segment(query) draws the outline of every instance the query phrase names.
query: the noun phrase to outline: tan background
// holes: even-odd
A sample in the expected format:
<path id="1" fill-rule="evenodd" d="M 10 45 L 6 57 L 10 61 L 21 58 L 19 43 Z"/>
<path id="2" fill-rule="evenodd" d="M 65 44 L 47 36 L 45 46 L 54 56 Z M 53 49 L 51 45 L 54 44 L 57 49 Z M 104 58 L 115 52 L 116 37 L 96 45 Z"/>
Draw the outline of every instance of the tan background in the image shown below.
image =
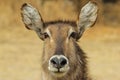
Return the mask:
<path id="1" fill-rule="evenodd" d="M 41 80 L 39 76 L 40 74 L 40 59 L 42 48 L 43 42 L 39 39 L 35 33 L 35 32 L 27 30 L 24 26 L 21 20 L 20 12 L 20 8 L 23 3 L 26 2 L 30 3 L 39 9 L 43 18 L 45 21 L 61 19 L 66 20 L 76 20 L 77 18 L 77 14 L 75 4 L 74 4 L 69 0 L 43 0 L 43 2 L 40 0 L 0 0 L 0 80 Z M 91 75 L 94 80 L 120 80 L 120 2 L 113 4 L 102 5 L 102 8 L 106 11 L 104 12 L 103 10 L 103 14 L 105 18 L 105 19 L 100 18 L 101 22 L 97 24 L 92 28 L 86 31 L 85 33 L 79 42 L 83 50 L 87 53 L 88 57 L 89 65 L 88 65 L 90 72 Z"/>

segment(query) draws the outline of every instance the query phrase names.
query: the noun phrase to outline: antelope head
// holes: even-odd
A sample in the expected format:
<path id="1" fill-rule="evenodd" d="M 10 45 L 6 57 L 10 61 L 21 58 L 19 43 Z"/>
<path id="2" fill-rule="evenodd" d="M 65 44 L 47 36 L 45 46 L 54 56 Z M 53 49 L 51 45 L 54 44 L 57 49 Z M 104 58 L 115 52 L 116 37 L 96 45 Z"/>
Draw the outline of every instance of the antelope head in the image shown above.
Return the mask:
<path id="1" fill-rule="evenodd" d="M 80 12 L 80 14 L 78 20 L 79 21 L 58 21 L 48 22 L 44 22 L 40 14 L 37 9 L 32 6 L 29 4 L 24 3 L 21 9 L 22 11 L 22 19 L 27 29 L 33 30 L 36 32 L 40 39 L 44 41 L 43 51 L 42 58 L 42 66 L 44 70 L 44 71 L 49 73 L 53 76 L 57 77 L 61 77 L 67 75 L 71 71 L 75 72 L 78 67 L 77 65 L 83 62 L 82 61 L 79 56 L 78 57 L 76 45 L 77 39 L 78 41 L 81 37 L 83 33 L 87 28 L 91 27 L 95 24 L 97 17 L 98 8 L 96 4 L 97 3 L 89 2 L 84 6 L 83 6 Z"/>

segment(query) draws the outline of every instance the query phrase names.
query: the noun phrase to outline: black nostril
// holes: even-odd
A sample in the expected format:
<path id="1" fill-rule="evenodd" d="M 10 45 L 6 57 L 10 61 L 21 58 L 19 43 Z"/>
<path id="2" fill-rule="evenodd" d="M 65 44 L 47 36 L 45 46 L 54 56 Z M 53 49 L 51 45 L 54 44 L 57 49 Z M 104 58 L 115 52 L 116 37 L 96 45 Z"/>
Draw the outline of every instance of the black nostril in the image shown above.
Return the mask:
<path id="1" fill-rule="evenodd" d="M 58 64 L 53 60 L 51 60 L 52 65 L 53 64 Z"/>
<path id="2" fill-rule="evenodd" d="M 62 67 L 67 64 L 67 60 L 64 58 L 60 58 L 59 63 L 61 67 Z"/>
<path id="3" fill-rule="evenodd" d="M 56 58 L 52 58 L 51 61 L 52 64 L 57 66 L 59 63 L 59 62 L 58 58 L 54 57 Z"/>

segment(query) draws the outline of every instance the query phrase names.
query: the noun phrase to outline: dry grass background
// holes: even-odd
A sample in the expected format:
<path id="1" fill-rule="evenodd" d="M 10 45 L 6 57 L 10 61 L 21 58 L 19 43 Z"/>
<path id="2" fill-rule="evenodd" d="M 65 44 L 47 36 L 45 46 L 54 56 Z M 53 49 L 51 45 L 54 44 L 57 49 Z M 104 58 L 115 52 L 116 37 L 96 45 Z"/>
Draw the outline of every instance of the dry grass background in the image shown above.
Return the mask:
<path id="1" fill-rule="evenodd" d="M 75 20 L 77 19 L 77 15 L 75 15 L 73 4 L 70 2 L 63 3 L 61 0 L 56 1 L 47 1 L 45 5 L 41 5 L 41 1 L 35 0 L 0 0 L 0 80 L 41 80 L 39 76 L 40 74 L 40 57 L 42 49 L 43 42 L 39 39 L 35 33 L 26 29 L 22 23 L 20 15 L 20 6 L 25 2 L 31 3 L 39 9 L 44 20 L 46 21 L 60 19 L 68 19 Z M 120 80 L 120 29 L 120 25 L 110 26 L 101 24 L 97 24 L 92 28 L 86 31 L 85 33 L 79 42 L 83 50 L 87 53 L 88 57 L 90 74 L 94 80 Z"/>

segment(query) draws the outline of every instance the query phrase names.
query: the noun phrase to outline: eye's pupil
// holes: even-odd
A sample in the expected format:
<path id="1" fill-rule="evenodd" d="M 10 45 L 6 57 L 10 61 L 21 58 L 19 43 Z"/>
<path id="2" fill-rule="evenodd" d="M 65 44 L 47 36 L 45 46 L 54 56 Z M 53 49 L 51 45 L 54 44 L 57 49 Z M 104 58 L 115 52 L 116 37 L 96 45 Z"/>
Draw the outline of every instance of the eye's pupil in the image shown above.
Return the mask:
<path id="1" fill-rule="evenodd" d="M 44 38 L 48 38 L 50 36 L 46 33 L 44 33 Z"/>
<path id="2" fill-rule="evenodd" d="M 74 32 L 72 32 L 70 36 L 70 37 L 75 38 L 76 38 L 77 34 Z"/>

